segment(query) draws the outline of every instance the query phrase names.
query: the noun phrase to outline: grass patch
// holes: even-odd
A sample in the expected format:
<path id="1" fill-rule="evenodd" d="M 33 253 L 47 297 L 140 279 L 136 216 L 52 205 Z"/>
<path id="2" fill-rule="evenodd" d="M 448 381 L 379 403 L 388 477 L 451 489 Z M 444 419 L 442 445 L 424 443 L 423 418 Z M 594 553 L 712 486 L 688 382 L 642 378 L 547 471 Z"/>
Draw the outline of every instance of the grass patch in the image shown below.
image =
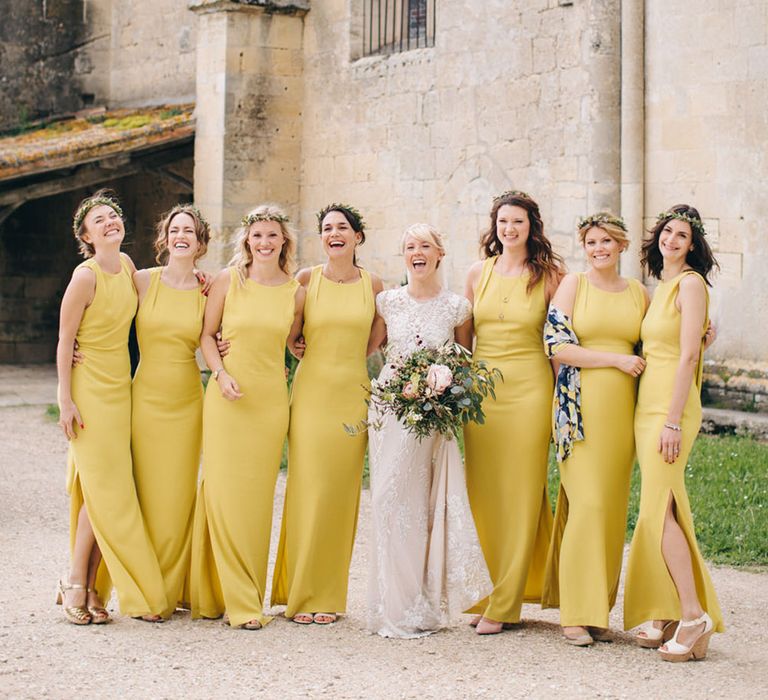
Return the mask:
<path id="1" fill-rule="evenodd" d="M 700 435 L 695 444 L 686 469 L 686 485 L 693 512 L 697 539 L 703 556 L 712 562 L 730 565 L 768 565 L 768 468 L 768 446 L 749 438 L 731 436 L 719 437 Z M 629 542 L 637 520 L 640 491 L 640 472 L 636 463 L 632 474 L 626 537 Z M 549 473 L 549 495 L 554 508 L 559 486 L 559 476 L 553 456 L 550 452 Z"/>
<path id="2" fill-rule="evenodd" d="M 60 412 L 59 408 L 57 404 L 47 404 L 45 411 L 45 416 L 54 422 L 58 422 L 60 416 Z"/>

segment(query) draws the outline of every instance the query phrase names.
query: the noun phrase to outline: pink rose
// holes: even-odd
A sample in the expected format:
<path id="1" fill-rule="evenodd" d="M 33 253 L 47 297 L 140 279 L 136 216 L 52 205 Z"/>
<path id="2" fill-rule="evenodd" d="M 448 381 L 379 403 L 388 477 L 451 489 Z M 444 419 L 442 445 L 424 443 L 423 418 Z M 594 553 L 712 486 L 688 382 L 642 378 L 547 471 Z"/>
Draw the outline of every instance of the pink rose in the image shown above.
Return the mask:
<path id="1" fill-rule="evenodd" d="M 408 382 L 403 388 L 402 393 L 403 396 L 408 399 L 416 398 L 418 394 L 412 382 Z"/>
<path id="2" fill-rule="evenodd" d="M 427 384 L 437 395 L 441 395 L 451 384 L 453 380 L 453 376 L 451 371 L 446 365 L 436 364 L 429 367 L 426 380 Z"/>

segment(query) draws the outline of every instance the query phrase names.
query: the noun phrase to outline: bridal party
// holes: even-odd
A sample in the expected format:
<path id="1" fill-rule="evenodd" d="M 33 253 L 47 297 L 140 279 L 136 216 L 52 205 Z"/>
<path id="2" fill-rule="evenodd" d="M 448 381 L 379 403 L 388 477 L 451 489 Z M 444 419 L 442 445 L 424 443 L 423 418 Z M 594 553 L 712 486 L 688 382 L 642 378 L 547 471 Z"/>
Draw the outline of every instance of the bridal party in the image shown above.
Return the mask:
<path id="1" fill-rule="evenodd" d="M 274 608 L 297 626 L 343 624 L 366 454 L 370 470 L 370 520 L 358 523 L 370 533 L 366 628 L 374 635 L 416 639 L 460 623 L 489 639 L 521 626 L 524 602 L 559 610 L 563 643 L 581 647 L 612 641 L 609 614 L 616 603 L 622 566 L 630 480 L 635 459 L 641 472 L 640 504 L 624 576 L 623 625 L 639 647 L 655 649 L 665 663 L 705 659 L 712 634 L 725 631 L 718 599 L 698 546 L 685 481 L 686 463 L 701 425 L 702 354 L 717 335 L 709 320 L 709 289 L 717 267 L 699 211 L 690 204 L 674 204 L 656 216 L 642 244 L 641 262 L 651 288 L 619 273 L 631 236 L 620 215 L 595 211 L 576 224 L 586 271 L 570 273 L 547 237 L 543 215 L 533 195 L 511 189 L 491 198 L 486 226 L 477 233 L 479 259 L 470 265 L 461 295 L 444 284 L 447 237 L 428 222 L 409 225 L 399 239 L 404 285 L 389 289 L 357 259 L 370 231 L 361 212 L 349 203 L 327 203 L 316 215 L 322 255 L 313 266 L 297 269 L 297 235 L 282 206 L 263 202 L 244 212 L 227 267 L 213 276 L 197 269 L 211 239 L 210 226 L 194 204 L 178 204 L 157 222 L 156 267 L 139 270 L 122 250 L 126 220 L 116 193 L 101 190 L 81 201 L 71 225 L 84 260 L 74 271 L 62 301 L 57 352 L 59 425 L 69 443 L 70 567 L 58 583 L 57 600 L 68 623 L 81 626 L 108 624 L 114 613 L 106 608 L 115 591 L 121 615 L 158 625 L 183 608 L 196 620 L 222 618 L 232 629 L 256 631 L 274 623 Z M 269 570 L 275 484 L 287 449 L 287 478 L 276 558 Z M 553 453 L 561 476 L 554 514 L 546 491 L 549 454 Z M 132 377 L 128 343 L 134 323 L 140 361 Z M 380 376 L 369 381 L 367 357 L 383 352 Z M 291 383 L 287 381 L 286 352 L 299 361 Z M 211 372 L 204 387 L 197 360 L 198 350 Z"/>

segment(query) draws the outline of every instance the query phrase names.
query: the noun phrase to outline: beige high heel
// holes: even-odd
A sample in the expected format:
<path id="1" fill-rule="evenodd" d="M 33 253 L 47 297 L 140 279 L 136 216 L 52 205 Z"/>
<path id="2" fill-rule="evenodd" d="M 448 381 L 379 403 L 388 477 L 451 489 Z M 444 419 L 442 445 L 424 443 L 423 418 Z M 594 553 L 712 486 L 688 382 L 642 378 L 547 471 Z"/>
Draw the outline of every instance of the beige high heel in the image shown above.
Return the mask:
<path id="1" fill-rule="evenodd" d="M 91 616 L 93 624 L 105 624 L 111 621 L 111 617 L 109 613 L 103 605 L 95 605 L 97 606 L 88 605 L 87 609 Z M 91 588 L 87 588 L 87 594 L 94 593 L 98 598 L 98 594 L 96 590 Z"/>
<path id="2" fill-rule="evenodd" d="M 634 636 L 635 641 L 640 647 L 654 649 L 658 648 L 667 641 L 672 638 L 677 628 L 677 621 L 670 621 L 662 621 L 663 625 L 661 629 L 654 626 L 652 621 L 647 621 L 638 626 L 636 634 Z M 646 637 L 641 637 L 639 633 L 644 633 Z"/>
<path id="3" fill-rule="evenodd" d="M 87 596 L 87 587 L 82 584 L 66 584 L 60 579 L 58 583 L 57 590 L 56 605 L 62 605 L 66 619 L 71 623 L 77 625 L 89 625 L 92 621 L 92 617 L 85 606 L 67 606 L 64 604 L 65 596 L 65 592 L 71 590 L 85 590 Z"/>
<path id="4" fill-rule="evenodd" d="M 704 612 L 701 616 L 693 620 L 681 620 L 671 640 L 667 641 L 659 651 L 663 660 L 671 662 L 683 662 L 691 660 L 701 660 L 706 657 L 709 641 L 714 629 L 714 624 L 708 613 Z M 677 641 L 678 635 L 681 628 L 693 627 L 704 624 L 704 629 L 692 645 L 687 647 Z"/>

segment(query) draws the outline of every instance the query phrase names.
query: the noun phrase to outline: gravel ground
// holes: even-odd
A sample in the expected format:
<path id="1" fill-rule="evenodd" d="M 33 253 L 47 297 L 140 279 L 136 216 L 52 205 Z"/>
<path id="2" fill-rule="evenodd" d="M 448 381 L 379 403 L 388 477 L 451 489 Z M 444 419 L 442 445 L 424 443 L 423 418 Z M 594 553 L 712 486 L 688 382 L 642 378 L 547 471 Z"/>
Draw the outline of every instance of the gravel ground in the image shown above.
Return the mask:
<path id="1" fill-rule="evenodd" d="M 262 632 L 235 631 L 216 621 L 191 622 L 188 613 L 177 613 L 170 622 L 158 625 L 117 617 L 111 625 L 78 628 L 67 623 L 54 603 L 54 584 L 67 565 L 67 500 L 64 490 L 65 442 L 41 405 L 0 406 L 0 537 L 3 575 L 0 585 L 0 696 L 18 698 L 73 698 L 110 697 L 148 698 L 291 697 L 374 698 L 625 698 L 766 697 L 768 686 L 767 626 L 759 615 L 768 608 L 768 574 L 712 566 L 713 579 L 723 605 L 728 633 L 714 637 L 706 662 L 665 665 L 654 652 L 637 649 L 626 635 L 618 633 L 614 642 L 579 650 L 561 642 L 556 612 L 526 606 L 524 628 L 481 639 L 465 624 L 420 640 L 388 640 L 368 635 L 364 629 L 369 492 L 363 494 L 359 535 L 352 564 L 348 614 L 332 627 L 301 627 L 279 617 Z M 281 477 L 275 506 L 280 506 L 285 482 Z M 611 622 L 619 630 L 621 600 Z"/>

